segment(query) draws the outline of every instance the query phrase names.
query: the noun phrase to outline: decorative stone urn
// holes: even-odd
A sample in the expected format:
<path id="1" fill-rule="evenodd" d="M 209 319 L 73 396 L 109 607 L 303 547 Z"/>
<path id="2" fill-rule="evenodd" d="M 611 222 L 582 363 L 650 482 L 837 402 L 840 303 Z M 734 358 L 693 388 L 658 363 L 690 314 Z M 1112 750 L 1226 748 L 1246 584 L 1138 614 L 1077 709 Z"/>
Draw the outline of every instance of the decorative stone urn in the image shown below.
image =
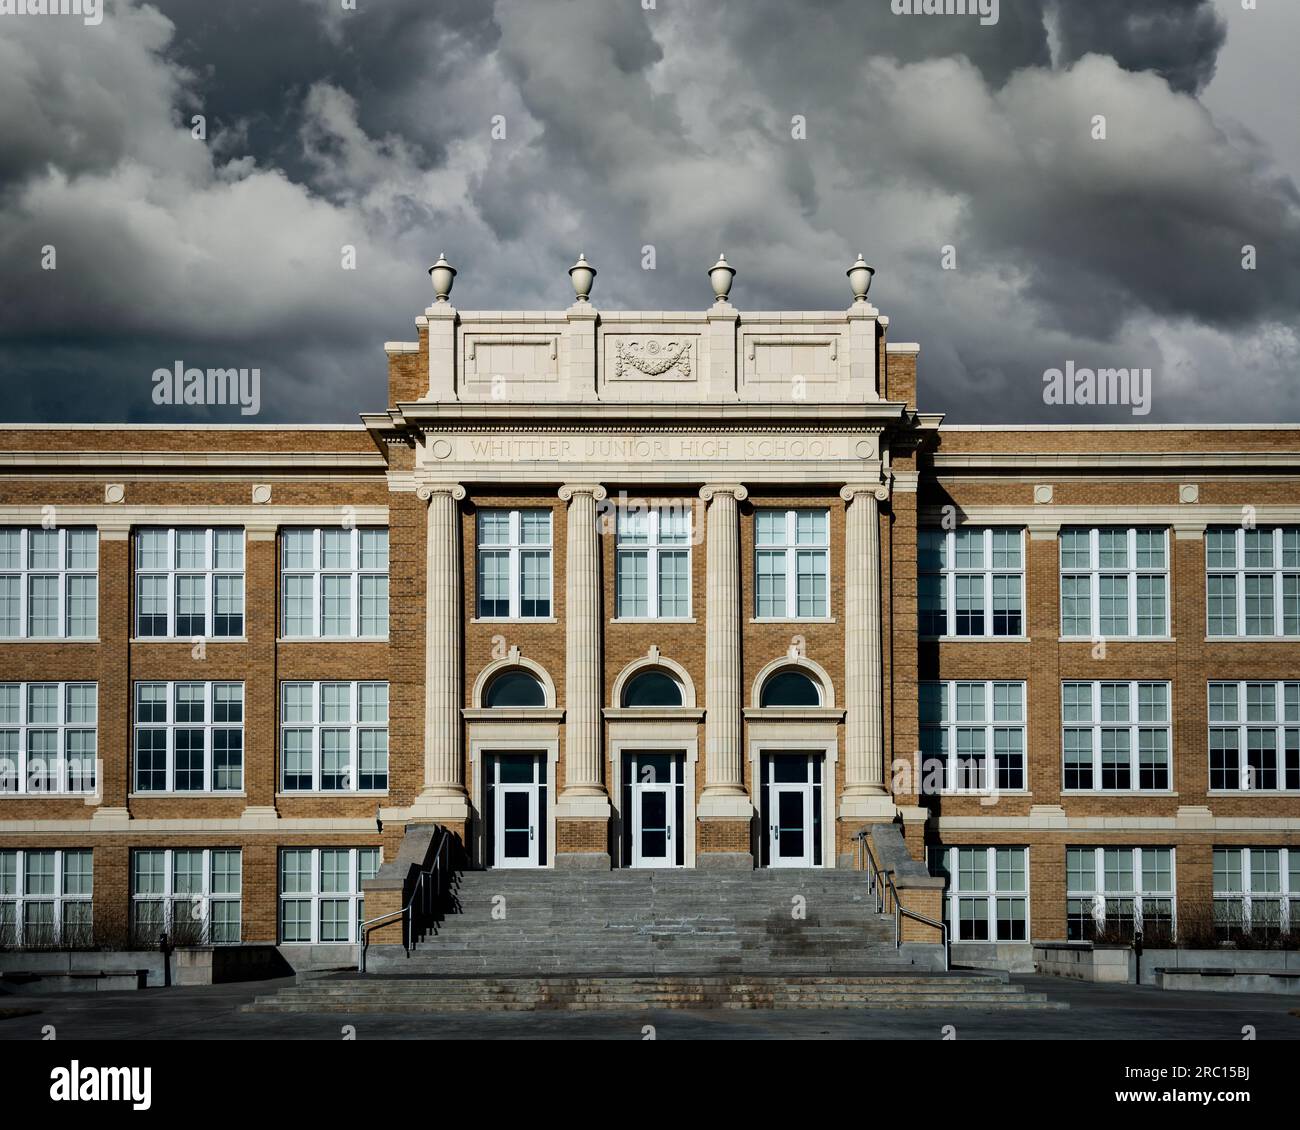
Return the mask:
<path id="1" fill-rule="evenodd" d="M 725 254 L 720 254 L 719 259 L 708 272 L 717 303 L 727 301 L 736 270 L 726 263 Z"/>
<path id="2" fill-rule="evenodd" d="M 589 300 L 592 285 L 597 272 L 586 260 L 584 254 L 580 253 L 578 260 L 573 266 L 569 268 L 569 273 L 575 292 L 578 301 L 585 302 Z"/>
<path id="3" fill-rule="evenodd" d="M 437 302 L 447 302 L 457 273 L 455 269 L 445 258 L 445 253 L 440 253 L 439 259 L 429 270 L 435 293 Z"/>
<path id="4" fill-rule="evenodd" d="M 866 263 L 861 252 L 856 261 L 846 272 L 853 290 L 855 302 L 866 302 L 868 293 L 874 273 L 874 268 Z"/>

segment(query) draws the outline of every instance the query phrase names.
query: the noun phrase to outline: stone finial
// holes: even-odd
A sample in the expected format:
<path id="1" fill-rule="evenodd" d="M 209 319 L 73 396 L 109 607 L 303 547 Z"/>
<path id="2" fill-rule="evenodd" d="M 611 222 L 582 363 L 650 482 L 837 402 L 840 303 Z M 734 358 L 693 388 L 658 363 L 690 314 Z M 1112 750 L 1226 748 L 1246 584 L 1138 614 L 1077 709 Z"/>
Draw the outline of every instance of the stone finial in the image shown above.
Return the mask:
<path id="1" fill-rule="evenodd" d="M 855 302 L 866 302 L 868 293 L 874 273 L 874 268 L 867 264 L 861 252 L 856 261 L 846 272 L 853 290 Z"/>
<path id="2" fill-rule="evenodd" d="M 445 253 L 440 253 L 439 259 L 429 270 L 435 293 L 437 302 L 448 302 L 450 294 L 457 271 L 445 258 Z"/>
<path id="3" fill-rule="evenodd" d="M 589 301 L 592 285 L 597 272 L 586 260 L 584 254 L 580 253 L 578 261 L 568 270 L 578 301 L 583 302 Z"/>
<path id="4" fill-rule="evenodd" d="M 729 294 L 736 271 L 727 263 L 723 252 L 718 260 L 708 272 L 717 302 L 726 302 Z"/>

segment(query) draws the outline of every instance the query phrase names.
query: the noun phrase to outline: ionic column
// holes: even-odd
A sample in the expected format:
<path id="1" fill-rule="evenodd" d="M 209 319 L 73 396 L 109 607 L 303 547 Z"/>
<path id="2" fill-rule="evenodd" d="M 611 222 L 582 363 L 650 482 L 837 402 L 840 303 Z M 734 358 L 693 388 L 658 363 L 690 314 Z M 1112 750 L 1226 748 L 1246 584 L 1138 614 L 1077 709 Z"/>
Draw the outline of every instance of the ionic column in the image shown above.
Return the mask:
<path id="1" fill-rule="evenodd" d="M 604 487 L 593 484 L 566 484 L 559 489 L 559 497 L 568 503 L 567 522 L 566 606 L 565 777 L 562 797 L 605 796 L 601 752 L 603 685 L 601 612 L 602 594 L 596 504 L 607 496 Z"/>
<path id="2" fill-rule="evenodd" d="M 841 497 L 847 502 L 845 582 L 845 784 L 841 815 L 866 817 L 877 815 L 876 809 L 885 810 L 879 798 L 888 798 L 884 775 L 881 583 L 879 504 L 889 498 L 889 488 L 878 484 L 851 484 L 841 489 Z"/>
<path id="3" fill-rule="evenodd" d="M 737 805 L 724 801 L 729 797 L 746 797 L 743 772 L 741 654 L 740 559 L 738 503 L 747 498 L 747 488 L 738 484 L 712 484 L 703 487 L 699 494 L 708 504 L 706 524 L 706 696 L 705 703 L 706 781 L 700 804 L 700 815 L 740 815 Z"/>
<path id="4" fill-rule="evenodd" d="M 425 736 L 424 785 L 418 808 L 429 808 L 429 814 L 450 820 L 467 816 L 461 721 L 463 686 L 461 673 L 463 588 L 461 560 L 462 548 L 458 505 L 467 495 L 461 484 L 421 484 L 416 495 L 428 503 L 426 536 Z"/>

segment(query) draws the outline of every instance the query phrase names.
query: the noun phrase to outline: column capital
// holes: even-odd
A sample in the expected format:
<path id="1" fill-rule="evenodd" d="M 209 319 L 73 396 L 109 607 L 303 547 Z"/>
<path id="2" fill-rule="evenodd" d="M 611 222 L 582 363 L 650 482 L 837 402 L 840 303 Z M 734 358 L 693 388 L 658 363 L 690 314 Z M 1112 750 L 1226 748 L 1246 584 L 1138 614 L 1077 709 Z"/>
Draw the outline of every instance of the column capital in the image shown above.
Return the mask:
<path id="1" fill-rule="evenodd" d="M 889 483 L 850 483 L 842 487 L 839 492 L 842 499 L 848 503 L 852 503 L 855 498 L 868 495 L 872 497 L 878 502 L 885 502 L 889 500 L 891 491 Z"/>
<path id="2" fill-rule="evenodd" d="M 607 496 L 606 488 L 602 485 L 589 483 L 565 483 L 559 488 L 558 496 L 562 501 L 569 502 L 577 494 L 591 494 L 596 501 L 603 501 Z"/>
<path id="3" fill-rule="evenodd" d="M 465 487 L 458 483 L 426 483 L 418 484 L 416 491 L 417 497 L 423 501 L 430 501 L 434 494 L 449 494 L 454 501 L 463 501 L 467 495 Z"/>
<path id="4" fill-rule="evenodd" d="M 699 495 L 702 500 L 709 502 L 718 494 L 730 494 L 738 501 L 745 501 L 748 497 L 748 489 L 743 484 L 711 483 L 700 487 Z"/>

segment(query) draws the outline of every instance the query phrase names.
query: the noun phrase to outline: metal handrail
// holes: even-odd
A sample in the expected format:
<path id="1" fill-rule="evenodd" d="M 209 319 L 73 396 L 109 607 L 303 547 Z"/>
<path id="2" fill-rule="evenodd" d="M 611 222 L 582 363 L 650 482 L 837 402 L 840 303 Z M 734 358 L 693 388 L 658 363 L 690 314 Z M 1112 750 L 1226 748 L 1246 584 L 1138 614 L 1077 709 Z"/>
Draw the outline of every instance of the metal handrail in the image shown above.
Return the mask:
<path id="1" fill-rule="evenodd" d="M 887 891 L 894 912 L 895 948 L 902 948 L 901 919 L 905 917 L 921 923 L 939 931 L 943 949 L 944 971 L 950 971 L 951 965 L 950 938 L 948 924 L 904 907 L 892 877 L 892 870 L 880 867 L 870 844 L 868 830 L 864 829 L 853 836 L 858 846 L 855 855 L 856 870 L 868 871 L 869 889 L 875 894 L 877 914 L 885 912 L 887 903 L 886 896 Z"/>
<path id="2" fill-rule="evenodd" d="M 358 961 L 358 972 L 366 973 L 366 956 L 371 931 L 399 918 L 403 920 L 403 947 L 408 957 L 415 943 L 414 926 L 417 901 L 421 902 L 421 912 L 427 916 L 433 903 L 440 893 L 441 881 L 446 877 L 447 861 L 449 857 L 450 833 L 445 829 L 441 829 L 431 865 L 417 872 L 410 896 L 403 907 L 364 921 L 359 926 Z"/>

